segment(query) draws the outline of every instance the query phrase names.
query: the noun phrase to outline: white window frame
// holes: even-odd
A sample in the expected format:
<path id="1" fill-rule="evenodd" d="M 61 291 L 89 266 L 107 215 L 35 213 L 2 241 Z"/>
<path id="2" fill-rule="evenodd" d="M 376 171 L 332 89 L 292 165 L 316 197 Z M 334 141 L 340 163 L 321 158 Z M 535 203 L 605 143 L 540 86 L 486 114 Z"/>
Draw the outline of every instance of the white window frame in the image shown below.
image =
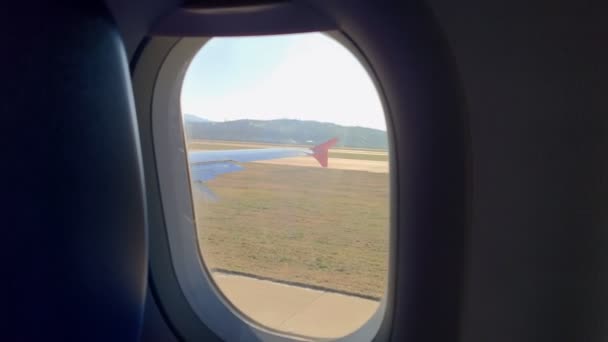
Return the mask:
<path id="1" fill-rule="evenodd" d="M 181 88 L 186 71 L 193 57 L 211 38 L 205 37 L 189 37 L 179 39 L 165 59 L 159 70 L 154 86 L 151 108 L 151 117 L 153 140 L 161 198 L 172 263 L 180 287 L 189 304 L 200 320 L 219 337 L 226 341 L 297 341 L 317 339 L 278 331 L 258 324 L 243 314 L 228 301 L 216 286 L 202 259 L 199 247 L 194 216 L 186 147 L 180 102 Z M 357 330 L 346 336 L 330 340 L 347 341 L 368 341 L 374 339 L 382 324 L 385 317 L 387 293 L 385 293 L 377 310 L 367 322 Z M 351 52 L 362 64 L 375 84 L 386 112 L 387 108 L 376 79 L 360 51 L 344 36 L 338 32 L 326 33 Z M 389 204 L 391 220 L 387 232 L 388 236 L 393 236 L 393 219 L 392 204 Z M 387 262 L 391 265 L 388 259 L 392 251 L 387 251 Z"/>

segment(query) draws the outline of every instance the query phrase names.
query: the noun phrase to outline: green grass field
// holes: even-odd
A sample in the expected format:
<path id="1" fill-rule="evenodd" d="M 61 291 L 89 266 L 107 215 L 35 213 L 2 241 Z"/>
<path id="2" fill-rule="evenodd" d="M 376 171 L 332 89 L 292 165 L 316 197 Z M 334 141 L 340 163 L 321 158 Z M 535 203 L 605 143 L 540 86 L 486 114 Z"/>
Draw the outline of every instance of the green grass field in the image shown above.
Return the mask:
<path id="1" fill-rule="evenodd" d="M 208 186 L 219 196 L 219 202 L 206 201 L 194 191 L 199 243 L 209 269 L 222 269 L 292 282 L 304 283 L 367 296 L 382 297 L 386 281 L 388 246 L 388 174 L 267 164 L 247 163 L 243 171 L 221 176 L 209 182 Z"/>

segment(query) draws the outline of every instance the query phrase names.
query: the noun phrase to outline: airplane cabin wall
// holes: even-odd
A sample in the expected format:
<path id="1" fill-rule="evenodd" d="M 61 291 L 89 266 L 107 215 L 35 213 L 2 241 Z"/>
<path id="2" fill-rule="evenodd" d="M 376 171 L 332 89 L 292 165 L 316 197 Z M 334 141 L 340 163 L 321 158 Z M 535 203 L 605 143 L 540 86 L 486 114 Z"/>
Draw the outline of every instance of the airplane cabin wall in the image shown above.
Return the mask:
<path id="1" fill-rule="evenodd" d="M 472 228 L 470 232 L 466 289 L 464 299 L 462 339 L 466 341 L 541 341 L 600 340 L 608 335 L 606 293 L 607 288 L 605 247 L 608 242 L 605 208 L 608 185 L 606 181 L 608 90 L 608 49 L 604 41 L 608 31 L 607 12 L 590 2 L 532 0 L 528 1 L 428 0 L 427 4 L 432 8 L 452 50 L 454 64 L 460 75 L 468 108 L 472 146 L 473 200 Z M 170 7 L 169 2 L 132 1 L 127 10 L 114 16 L 122 30 L 129 57 L 133 56 L 148 24 Z M 153 310 L 146 310 L 146 323 L 154 321 Z M 119 1 L 108 1 L 117 9 Z"/>
<path id="2" fill-rule="evenodd" d="M 608 47 L 605 39 L 608 34 L 607 7 L 591 1 L 466 1 L 429 0 L 448 41 L 464 87 L 469 113 L 473 160 L 473 212 L 463 322 L 463 341 L 600 341 L 608 336 L 607 258 L 605 250 L 608 243 L 608 218 L 606 213 L 608 196 Z"/>

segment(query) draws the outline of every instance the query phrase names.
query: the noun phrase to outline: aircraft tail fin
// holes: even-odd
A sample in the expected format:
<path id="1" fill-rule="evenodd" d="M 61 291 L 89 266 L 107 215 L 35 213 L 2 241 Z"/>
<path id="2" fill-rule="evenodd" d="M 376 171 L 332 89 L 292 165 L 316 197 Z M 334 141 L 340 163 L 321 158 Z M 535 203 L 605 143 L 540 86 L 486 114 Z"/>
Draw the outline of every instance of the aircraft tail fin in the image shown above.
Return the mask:
<path id="1" fill-rule="evenodd" d="M 328 165 L 328 150 L 338 142 L 338 139 L 335 137 L 323 143 L 313 147 L 311 149 L 313 152 L 313 156 L 319 163 L 322 167 L 327 167 Z"/>

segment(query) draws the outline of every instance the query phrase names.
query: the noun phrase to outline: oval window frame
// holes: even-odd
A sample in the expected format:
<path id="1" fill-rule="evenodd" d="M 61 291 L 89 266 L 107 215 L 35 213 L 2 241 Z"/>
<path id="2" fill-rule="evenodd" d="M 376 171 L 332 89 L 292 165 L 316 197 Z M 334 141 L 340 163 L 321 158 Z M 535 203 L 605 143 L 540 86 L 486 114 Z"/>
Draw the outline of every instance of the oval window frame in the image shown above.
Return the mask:
<path id="1" fill-rule="evenodd" d="M 265 341 L 297 341 L 315 339 L 310 337 L 277 330 L 261 325 L 239 311 L 216 286 L 212 276 L 207 269 L 199 248 L 194 217 L 189 171 L 180 103 L 182 85 L 185 74 L 193 58 L 212 37 L 186 37 L 176 39 L 159 68 L 152 91 L 151 112 L 151 125 L 158 176 L 159 188 L 164 211 L 171 262 L 179 286 L 188 303 L 201 322 L 223 340 L 234 341 L 253 339 Z M 389 241 L 388 261 L 389 265 L 385 293 L 376 312 L 360 328 L 345 336 L 332 340 L 349 341 L 372 340 L 383 325 L 391 286 L 393 243 Z M 384 112 L 387 130 L 390 130 L 390 115 L 386 100 L 378 80 L 364 55 L 348 37 L 339 31 L 321 32 L 327 35 L 348 50 L 364 68 L 377 90 Z M 392 237 L 395 231 L 393 196 L 393 187 L 395 175 L 391 158 L 389 158 L 389 166 L 390 192 L 388 237 Z M 389 138 L 389 155 L 392 154 L 392 145 Z"/>

